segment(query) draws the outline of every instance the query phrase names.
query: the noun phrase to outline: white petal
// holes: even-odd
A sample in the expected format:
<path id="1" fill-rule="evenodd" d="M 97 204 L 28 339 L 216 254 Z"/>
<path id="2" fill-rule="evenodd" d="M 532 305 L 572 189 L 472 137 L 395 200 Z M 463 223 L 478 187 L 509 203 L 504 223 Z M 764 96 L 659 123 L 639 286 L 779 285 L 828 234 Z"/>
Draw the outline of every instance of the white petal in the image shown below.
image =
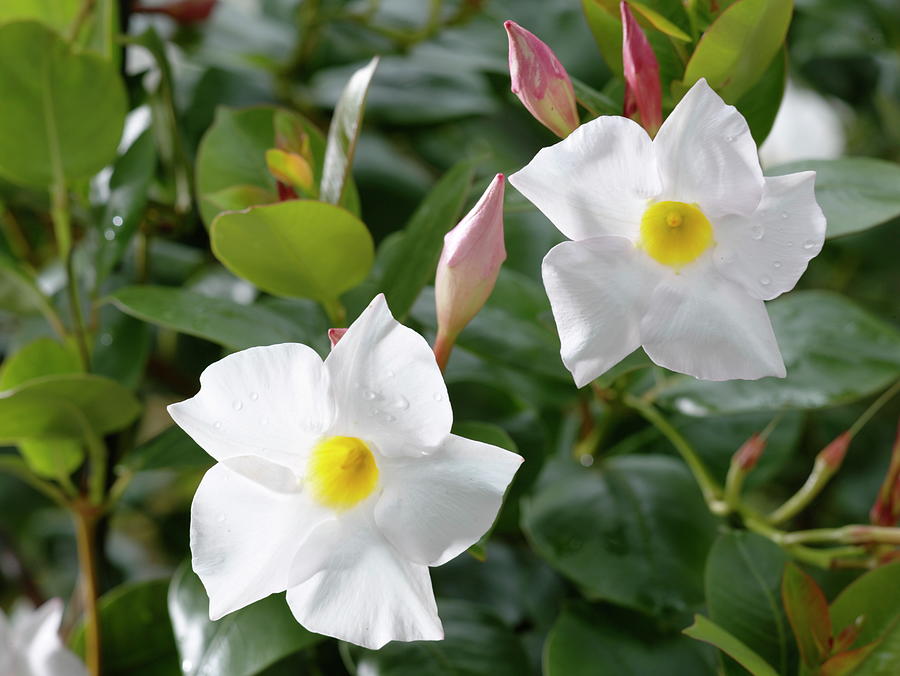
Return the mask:
<path id="1" fill-rule="evenodd" d="M 193 398 L 169 406 L 168 410 L 175 422 L 215 459 L 221 461 L 234 456 L 256 455 L 301 472 L 305 465 L 308 450 L 332 422 L 333 412 L 327 372 L 315 351 L 305 345 L 287 343 L 278 345 L 251 348 L 228 356 L 208 367 L 200 377 L 201 389 Z"/>
<path id="2" fill-rule="evenodd" d="M 364 519 L 341 519 L 340 529 L 322 529 L 314 534 L 315 541 L 303 546 L 297 556 L 301 579 L 311 572 L 309 562 L 304 563 L 305 556 L 312 556 L 318 570 L 303 582 L 288 589 L 287 601 L 296 619 L 310 631 L 330 636 L 372 649 L 378 649 L 389 641 L 440 640 L 443 635 L 427 567 L 407 560 L 386 541 L 370 518 Z"/>
<path id="3" fill-rule="evenodd" d="M 551 222 L 569 239 L 578 240 L 604 235 L 618 235 L 633 238 L 637 237 L 640 221 L 648 200 L 659 194 L 662 188 L 650 139 L 644 130 L 632 120 L 621 117 L 603 116 L 582 125 L 561 142 L 540 151 L 526 167 L 509 177 L 510 183 L 548 217 Z"/>
<path id="4" fill-rule="evenodd" d="M 501 505 L 504 493 L 523 459 L 519 455 L 491 445 L 451 435 L 439 450 L 427 456 L 386 461 L 383 466 L 383 492 L 375 507 L 375 520 L 382 533 L 404 556 L 420 564 L 438 566 L 454 558 L 478 541 L 494 522 Z"/>
<path id="5" fill-rule="evenodd" d="M 582 388 L 640 346 L 640 322 L 656 273 L 628 239 L 609 236 L 573 242 L 563 242 L 552 249 L 544 259 L 542 267 L 543 279 L 560 336 L 562 361 L 573 375 L 577 386 Z"/>
<path id="6" fill-rule="evenodd" d="M 664 278 L 652 293 L 648 310 L 641 323 L 642 342 L 646 352 L 655 363 L 675 371 L 710 380 L 755 379 L 767 376 L 784 377 L 785 369 L 764 303 L 749 296 L 740 286 L 720 276 L 709 261 L 704 261 L 677 274 Z"/>
<path id="7" fill-rule="evenodd" d="M 330 516 L 311 504 L 295 481 L 295 492 L 276 491 L 221 464 L 217 464 L 206 473 L 195 495 L 191 510 L 191 534 L 192 567 L 201 579 L 210 598 L 209 616 L 214 620 L 272 594 L 287 589 L 291 564 L 296 553 L 312 530 Z M 276 485 L 283 486 L 290 480 L 291 472 L 259 458 L 244 458 L 245 469 L 253 463 L 259 465 L 254 477 L 274 477 L 280 470 L 285 476 Z"/>
<path id="8" fill-rule="evenodd" d="M 749 214 L 757 207 L 763 192 L 763 176 L 757 155 L 757 149 L 746 121 L 734 106 L 727 105 L 702 78 L 691 88 L 664 122 L 653 142 L 660 173 L 664 187 L 659 199 L 699 204 L 708 218 L 728 213 Z"/>
<path id="9" fill-rule="evenodd" d="M 376 442 L 379 452 L 384 455 L 403 454 L 438 445 L 449 433 L 453 420 L 445 384 L 430 347 L 422 336 L 397 322 L 391 314 L 383 295 L 379 294 L 352 325 L 333 349 L 324 364 L 329 372 L 338 412 L 331 434 L 360 437 L 367 442 Z"/>
<path id="10" fill-rule="evenodd" d="M 766 178 L 763 197 L 757 210 L 749 217 L 729 216 L 719 219 L 714 226 L 717 245 L 714 252 L 714 259 L 720 273 L 738 283 L 754 298 L 770 300 L 793 288 L 806 269 L 808 262 L 820 252 L 824 241 L 826 226 L 825 218 L 816 201 L 814 192 L 815 172 L 808 171 L 781 176 Z"/>
<path id="11" fill-rule="evenodd" d="M 31 669 L 26 672 L 31 676 L 86 676 L 87 672 L 85 665 L 72 653 L 64 647 L 58 633 L 63 613 L 63 602 L 59 599 L 52 599 L 28 615 L 21 624 L 17 623 L 13 630 L 19 644 L 26 646 L 22 657 Z"/>

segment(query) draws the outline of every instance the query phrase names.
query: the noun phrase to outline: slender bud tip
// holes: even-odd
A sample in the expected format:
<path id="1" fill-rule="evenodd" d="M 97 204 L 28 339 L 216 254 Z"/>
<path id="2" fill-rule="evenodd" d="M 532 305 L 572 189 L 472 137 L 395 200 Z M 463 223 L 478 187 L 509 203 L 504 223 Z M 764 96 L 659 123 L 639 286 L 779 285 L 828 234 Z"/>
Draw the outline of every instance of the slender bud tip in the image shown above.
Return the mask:
<path id="1" fill-rule="evenodd" d="M 835 471 L 841 466 L 852 438 L 849 431 L 845 431 L 837 437 L 831 442 L 819 453 L 818 458 L 823 462 L 831 469 Z"/>
<path id="2" fill-rule="evenodd" d="M 655 135 L 662 123 L 661 86 L 658 62 L 646 36 L 627 4 L 624 0 L 619 3 L 623 30 L 623 67 L 626 84 L 625 99 L 625 115 L 632 118 L 636 117 L 651 136 Z"/>
<path id="3" fill-rule="evenodd" d="M 758 433 L 752 435 L 738 450 L 733 457 L 733 462 L 736 463 L 741 470 L 748 471 L 756 465 L 766 447 L 766 440 Z"/>

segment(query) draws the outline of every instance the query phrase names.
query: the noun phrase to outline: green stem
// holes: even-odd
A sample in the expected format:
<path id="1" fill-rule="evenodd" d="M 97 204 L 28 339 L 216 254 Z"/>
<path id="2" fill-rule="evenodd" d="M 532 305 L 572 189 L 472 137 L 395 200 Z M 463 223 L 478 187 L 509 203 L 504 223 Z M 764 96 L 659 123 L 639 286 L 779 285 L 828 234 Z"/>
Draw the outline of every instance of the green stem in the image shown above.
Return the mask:
<path id="1" fill-rule="evenodd" d="M 818 496 L 821 491 L 834 474 L 836 469 L 820 457 L 817 457 L 812 470 L 801 488 L 778 508 L 770 514 L 768 518 L 769 522 L 776 524 L 789 520 L 801 511 L 812 502 L 814 498 Z"/>
<path id="2" fill-rule="evenodd" d="M 700 488 L 704 498 L 711 512 L 718 515 L 729 513 L 729 507 L 720 499 L 721 491 L 712 477 L 701 459 L 693 448 L 687 441 L 659 412 L 654 406 L 630 394 L 626 394 L 623 400 L 625 404 L 638 412 L 667 438 L 679 453 L 692 473 Z"/>
<path id="3" fill-rule="evenodd" d="M 848 430 L 848 433 L 851 438 L 855 436 L 884 405 L 900 391 L 900 380 L 898 380 L 875 400 L 851 426 Z"/>
<path id="4" fill-rule="evenodd" d="M 97 0 L 83 0 L 82 4 L 69 29 L 67 36 L 68 41 L 74 43 L 77 39 L 83 26 L 92 13 Z"/>
<path id="5" fill-rule="evenodd" d="M 784 535 L 784 541 L 788 544 L 824 542 L 831 542 L 849 544 L 871 543 L 900 545 L 900 528 L 892 527 L 861 525 L 856 524 L 835 528 L 822 528 L 791 532 Z"/>
<path id="6" fill-rule="evenodd" d="M 84 429 L 84 436 L 87 445 L 89 465 L 88 486 L 88 493 L 91 503 L 96 506 L 102 505 L 105 499 L 107 472 L 107 449 L 103 442 L 86 423 Z"/>
<path id="7" fill-rule="evenodd" d="M 73 513 L 76 530 L 76 537 L 79 566 L 79 580 L 85 611 L 85 660 L 90 676 L 101 676 L 100 632 L 99 611 L 97 602 L 99 594 L 97 575 L 96 536 L 96 514 L 90 505 L 77 506 Z"/>
<path id="8" fill-rule="evenodd" d="M 343 328 L 346 324 L 346 310 L 338 298 L 322 301 L 321 304 L 327 315 L 332 328 Z"/>

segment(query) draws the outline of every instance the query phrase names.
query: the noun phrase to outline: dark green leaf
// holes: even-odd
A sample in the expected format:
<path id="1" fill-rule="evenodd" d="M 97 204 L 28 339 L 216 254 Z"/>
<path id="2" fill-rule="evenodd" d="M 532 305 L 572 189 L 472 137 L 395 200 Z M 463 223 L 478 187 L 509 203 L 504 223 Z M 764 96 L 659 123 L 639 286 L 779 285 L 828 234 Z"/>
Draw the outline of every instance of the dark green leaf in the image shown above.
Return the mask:
<path id="1" fill-rule="evenodd" d="M 187 468 L 194 469 L 210 467 L 215 461 L 178 426 L 171 426 L 164 431 L 128 453 L 122 464 L 125 469 L 134 472 L 149 470 L 179 468 Z"/>
<path id="2" fill-rule="evenodd" d="M 862 617 L 859 633 L 853 646 L 859 647 L 877 640 L 897 621 L 900 607 L 900 560 L 865 573 L 845 588 L 832 603 L 830 609 L 833 630 L 836 635 Z"/>
<path id="3" fill-rule="evenodd" d="M 694 624 L 684 630 L 685 635 L 711 644 L 730 656 L 754 676 L 777 676 L 777 672 L 759 656 L 738 639 L 702 615 L 696 615 Z"/>
<path id="4" fill-rule="evenodd" d="M 771 130 L 781 104 L 785 89 L 787 64 L 787 49 L 785 48 L 774 58 L 765 72 L 755 85 L 736 102 L 736 106 L 746 119 L 757 146 L 761 146 Z"/>
<path id="5" fill-rule="evenodd" d="M 575 468 L 561 478 L 541 487 L 535 495 L 522 501 L 522 527 L 536 551 L 555 568 L 576 582 L 587 596 L 657 615 L 670 615 L 696 608 L 703 600 L 702 568 L 715 534 L 715 525 L 689 472 L 676 459 L 656 456 L 613 457 L 589 470 Z"/>
<path id="6" fill-rule="evenodd" d="M 103 331 L 97 336 L 91 361 L 92 372 L 116 380 L 127 387 L 137 388 L 142 380 L 152 346 L 152 334 L 150 326 L 110 305 L 101 308 L 101 324 Z"/>

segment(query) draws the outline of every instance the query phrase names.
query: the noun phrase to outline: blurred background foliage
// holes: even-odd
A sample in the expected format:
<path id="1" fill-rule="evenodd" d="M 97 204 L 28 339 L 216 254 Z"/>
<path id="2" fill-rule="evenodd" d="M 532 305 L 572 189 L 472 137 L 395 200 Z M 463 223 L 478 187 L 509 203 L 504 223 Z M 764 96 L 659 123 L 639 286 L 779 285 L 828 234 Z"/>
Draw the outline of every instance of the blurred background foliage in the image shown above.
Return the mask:
<path id="1" fill-rule="evenodd" d="M 74 265 L 97 315 L 92 369 L 137 391 L 145 409 L 140 421 L 107 437 L 117 476 L 131 478 L 101 535 L 105 674 L 341 674 L 486 674 L 731 673 L 741 670 L 708 646 L 679 635 L 693 612 L 703 611 L 784 673 L 796 673 L 798 652 L 778 597 L 785 554 L 778 546 L 709 515 L 697 488 L 663 435 L 626 406 L 598 401 L 575 389 L 558 356 L 558 340 L 540 278 L 540 258 L 563 237 L 513 189 L 507 195 L 505 221 L 508 258 L 489 304 L 462 334 L 446 373 L 459 433 L 517 449 L 527 459 L 512 488 L 496 528 L 483 549 L 432 571 L 448 640 L 435 644 L 393 644 L 376 653 L 354 649 L 305 633 L 292 622 L 282 601 L 270 598 L 214 624 L 206 618 L 206 595 L 186 566 L 190 500 L 210 459 L 172 425 L 163 406 L 195 393 L 200 372 L 226 350 L 287 340 L 306 342 L 326 354 L 329 317 L 311 300 L 277 298 L 232 275 L 211 253 L 206 225 L 221 208 L 221 188 L 248 182 L 269 191 L 275 183 L 247 157 L 271 129 L 271 110 L 246 107 L 276 105 L 299 112 L 323 134 L 348 77 L 375 55 L 382 55 L 370 89 L 346 204 L 368 228 L 379 251 L 371 274 L 342 298 L 351 320 L 376 292 L 393 284 L 391 247 L 402 249 L 401 232 L 442 176 L 446 176 L 437 227 L 446 230 L 472 204 L 495 172 L 512 173 L 556 138 L 529 115 L 510 91 L 503 20 L 513 19 L 550 45 L 571 74 L 621 106 L 623 82 L 605 62 L 585 15 L 592 0 L 413 0 L 220 0 L 207 20 L 189 23 L 108 3 L 126 37 L 109 43 L 126 82 L 129 114 L 117 162 L 93 179 L 73 182 L 73 217 L 78 226 Z M 829 240 L 797 288 L 837 292 L 879 318 L 847 319 L 852 313 L 826 299 L 815 318 L 803 303 L 775 312 L 799 335 L 784 351 L 823 397 L 781 415 L 761 461 L 747 481 L 752 503 L 763 511 L 777 506 L 803 482 L 818 451 L 851 424 L 900 370 L 899 209 L 892 220 L 880 227 Z M 786 45 L 787 79 L 812 107 L 781 108 L 801 122 L 778 121 L 768 147 L 775 164 L 844 154 L 900 161 L 900 6 L 893 0 L 798 0 Z M 0 473 L 0 601 L 72 595 L 77 567 L 71 521 L 52 502 L 17 479 Z M 770 389 L 713 390 L 677 382 L 658 402 L 722 481 L 733 452 L 774 418 Z M 865 522 L 888 465 L 900 401 L 890 402 L 855 438 L 841 471 L 794 527 L 803 529 Z M 62 309 L 67 305 L 46 192 L 0 180 L 0 254 L 26 261 L 40 289 Z M 51 332 L 13 272 L 3 272 L 0 349 L 8 356 Z M 407 323 L 432 338 L 435 328 L 433 290 L 427 286 L 408 301 Z M 635 358 L 614 387 L 639 393 L 660 382 L 662 372 Z M 809 569 L 831 600 L 861 571 Z M 81 3 L 71 2 L 49 14 L 44 19 L 58 29 L 69 25 Z M 180 297 L 133 292 L 137 283 L 191 292 Z M 28 15 L 27 2 L 0 8 L 0 23 Z M 822 118 L 826 127 L 809 141 L 799 137 Z M 899 606 L 883 589 L 868 602 Z M 900 588 L 896 563 L 883 587 Z M 854 388 L 855 368 L 865 371 L 866 384 Z M 787 126 L 787 141 L 776 147 L 779 124 Z M 837 386 L 832 369 L 850 369 Z M 322 138 L 311 149 L 321 163 Z"/>

